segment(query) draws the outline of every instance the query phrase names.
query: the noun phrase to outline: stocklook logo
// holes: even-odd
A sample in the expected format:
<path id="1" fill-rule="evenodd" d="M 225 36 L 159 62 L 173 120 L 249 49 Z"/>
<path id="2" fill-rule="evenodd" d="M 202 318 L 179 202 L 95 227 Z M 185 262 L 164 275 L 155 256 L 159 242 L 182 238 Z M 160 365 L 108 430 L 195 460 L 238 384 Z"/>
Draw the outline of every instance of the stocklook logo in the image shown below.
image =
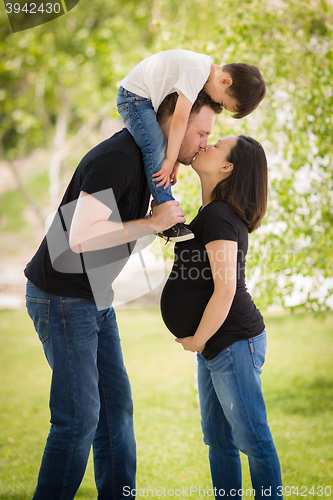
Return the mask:
<path id="1" fill-rule="evenodd" d="M 79 0 L 51 0 L 53 1 L 45 0 L 46 1 L 37 0 L 33 2 L 28 2 L 23 0 L 15 1 L 10 1 L 4 0 L 4 3 L 6 10 L 13 33 L 25 30 L 51 21 L 65 14 L 76 6 L 79 2 Z"/>
<path id="2" fill-rule="evenodd" d="M 69 232 L 76 205 L 76 200 L 62 206 L 59 210 L 49 216 L 46 222 L 46 238 L 51 262 L 53 267 L 57 272 L 64 273 L 87 274 L 93 296 L 98 310 L 102 310 L 114 305 L 124 304 L 140 297 L 152 291 L 162 284 L 166 274 L 160 245 L 155 247 L 155 254 L 158 261 L 151 259 L 150 248 L 156 238 L 156 234 L 147 234 L 147 228 L 141 226 L 141 236 L 129 243 L 122 243 L 99 250 L 74 253 L 69 246 Z M 114 194 L 112 188 L 94 193 L 94 197 L 110 208 L 112 214 L 111 219 L 114 226 L 106 236 L 112 236 L 116 239 L 124 230 Z M 101 243 L 106 235 L 102 234 L 90 240 Z M 124 284 L 123 278 L 123 270 L 125 266 L 129 272 Z"/>

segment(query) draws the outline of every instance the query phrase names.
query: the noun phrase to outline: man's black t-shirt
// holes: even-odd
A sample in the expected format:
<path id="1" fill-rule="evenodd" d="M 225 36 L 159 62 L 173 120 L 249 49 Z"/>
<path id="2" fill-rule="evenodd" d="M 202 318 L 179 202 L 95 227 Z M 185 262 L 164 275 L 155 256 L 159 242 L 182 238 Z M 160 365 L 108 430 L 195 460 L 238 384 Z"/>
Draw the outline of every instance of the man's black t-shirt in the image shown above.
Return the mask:
<path id="1" fill-rule="evenodd" d="M 237 341 L 251 338 L 261 333 L 265 327 L 262 316 L 252 300 L 247 290 L 245 280 L 245 260 L 248 248 L 248 231 L 246 225 L 233 211 L 227 203 L 220 201 L 214 201 L 202 208 L 198 214 L 188 226 L 195 235 L 194 239 L 175 244 L 175 259 L 172 271 L 165 285 L 161 299 L 161 309 L 163 320 L 170 331 L 178 338 L 183 338 L 194 334 L 199 324 L 207 304 L 214 290 L 214 284 L 208 256 L 205 247 L 211 241 L 219 240 L 236 241 L 238 245 L 237 266 L 237 289 L 228 316 L 217 332 L 207 341 L 205 349 L 202 353 L 205 358 L 210 360 L 217 356 L 221 351 Z"/>
<path id="2" fill-rule="evenodd" d="M 71 220 L 74 212 L 76 201 L 81 191 L 93 195 L 112 210 L 109 220 L 125 222 L 142 218 L 146 215 L 148 209 L 150 194 L 144 172 L 141 152 L 128 130 L 124 129 L 115 135 L 99 144 L 86 154 L 79 164 L 66 191 L 52 224 L 35 255 L 28 264 L 24 272 L 27 278 L 39 288 L 48 293 L 60 296 L 76 297 L 91 300 L 97 299 L 91 288 L 91 280 L 103 278 L 105 282 L 102 286 L 104 291 L 109 288 L 125 264 L 134 245 L 121 245 L 110 249 L 78 254 L 73 253 L 68 245 L 68 239 Z"/>

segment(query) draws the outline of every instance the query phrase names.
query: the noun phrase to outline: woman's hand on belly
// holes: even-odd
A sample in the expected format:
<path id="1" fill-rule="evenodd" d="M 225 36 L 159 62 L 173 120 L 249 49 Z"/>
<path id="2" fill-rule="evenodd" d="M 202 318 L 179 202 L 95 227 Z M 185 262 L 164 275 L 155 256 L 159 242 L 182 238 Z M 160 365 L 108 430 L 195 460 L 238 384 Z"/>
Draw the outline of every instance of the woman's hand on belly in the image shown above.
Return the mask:
<path id="1" fill-rule="evenodd" d="M 194 336 L 190 336 L 188 337 L 175 339 L 176 342 L 182 344 L 183 348 L 188 351 L 201 353 L 205 347 L 205 344 L 199 344 Z"/>

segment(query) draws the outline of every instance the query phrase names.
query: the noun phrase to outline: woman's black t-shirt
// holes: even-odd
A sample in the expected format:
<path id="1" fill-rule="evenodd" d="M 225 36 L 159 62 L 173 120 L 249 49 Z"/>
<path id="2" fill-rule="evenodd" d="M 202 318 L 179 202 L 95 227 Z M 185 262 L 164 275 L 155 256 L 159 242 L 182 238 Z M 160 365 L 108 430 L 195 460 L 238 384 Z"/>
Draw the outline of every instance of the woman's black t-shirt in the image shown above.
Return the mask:
<path id="1" fill-rule="evenodd" d="M 175 244 L 175 257 L 174 264 L 161 296 L 161 309 L 163 320 L 170 331 L 178 338 L 183 338 L 194 334 L 199 324 L 207 304 L 214 290 L 214 284 L 208 256 L 205 247 L 211 241 L 219 240 L 236 241 L 238 245 L 237 264 L 237 289 L 228 316 L 217 332 L 208 340 L 202 353 L 205 358 L 210 360 L 217 356 L 221 351 L 237 341 L 251 338 L 261 333 L 265 327 L 262 315 L 253 302 L 251 297 L 247 290 L 245 280 L 245 261 L 248 248 L 248 232 L 246 224 L 237 216 L 227 203 L 220 201 L 214 201 L 202 208 L 192 222 L 188 226 L 195 235 L 194 239 Z"/>

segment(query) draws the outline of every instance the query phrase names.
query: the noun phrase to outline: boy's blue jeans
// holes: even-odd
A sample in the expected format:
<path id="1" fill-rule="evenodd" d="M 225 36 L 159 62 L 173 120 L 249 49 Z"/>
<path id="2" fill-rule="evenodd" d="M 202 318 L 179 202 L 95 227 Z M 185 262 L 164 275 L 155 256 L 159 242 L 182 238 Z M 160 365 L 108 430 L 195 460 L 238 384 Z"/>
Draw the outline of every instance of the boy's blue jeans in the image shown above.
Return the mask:
<path id="1" fill-rule="evenodd" d="M 153 182 L 152 176 L 160 170 L 166 156 L 166 152 L 167 140 L 157 120 L 155 111 L 154 111 L 151 100 L 145 98 L 128 91 L 122 87 L 119 88 L 117 99 L 117 105 L 118 111 L 121 116 L 126 127 L 130 132 L 142 153 L 145 171 L 150 191 L 157 205 L 174 199 L 171 192 L 171 184 L 164 190 L 164 186 L 156 187 L 156 182 Z"/>
<path id="2" fill-rule="evenodd" d="M 51 426 L 39 473 L 38 481 L 33 500 L 73 500 L 84 475 L 91 447 L 93 445 L 95 477 L 99 500 L 118 500 L 123 498 L 123 489 L 126 485 L 131 491 L 135 486 L 136 460 L 136 450 L 133 425 L 133 408 L 130 385 L 124 364 L 114 308 L 98 311 L 94 302 L 77 298 L 61 297 L 45 293 L 28 281 L 26 296 L 27 309 L 42 343 L 46 357 L 52 369 L 52 379 L 50 396 Z"/>
<path id="3" fill-rule="evenodd" d="M 235 342 L 211 361 L 207 361 L 202 355 L 198 353 L 198 380 L 201 415 L 201 421 L 205 444 L 209 445 L 209 456 L 213 485 L 216 490 L 216 499 L 231 497 L 237 500 L 241 499 L 242 477 L 239 450 L 248 456 L 251 478 L 256 500 L 263 499 L 277 500 L 282 498 L 282 484 L 279 460 L 268 425 L 265 404 L 262 393 L 260 378 L 261 368 L 264 363 L 266 348 L 266 331 L 249 340 Z"/>

